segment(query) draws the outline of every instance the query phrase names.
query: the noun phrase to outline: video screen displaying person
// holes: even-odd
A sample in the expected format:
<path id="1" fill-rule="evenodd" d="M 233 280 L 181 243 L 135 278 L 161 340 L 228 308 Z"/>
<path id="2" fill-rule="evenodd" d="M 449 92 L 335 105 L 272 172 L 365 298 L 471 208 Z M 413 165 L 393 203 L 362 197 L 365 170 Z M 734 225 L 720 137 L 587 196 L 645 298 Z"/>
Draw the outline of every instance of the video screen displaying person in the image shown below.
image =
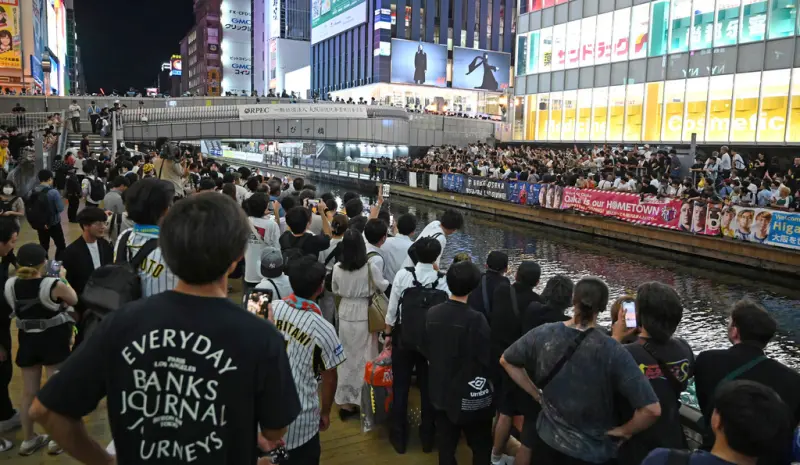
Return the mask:
<path id="1" fill-rule="evenodd" d="M 489 63 L 489 54 L 484 52 L 482 56 L 475 57 L 469 66 L 468 71 L 466 74 L 469 75 L 481 66 L 483 70 L 483 78 L 481 84 L 474 88 L 490 91 L 500 91 L 498 82 L 493 73 L 498 70 L 498 67 Z"/>
<path id="2" fill-rule="evenodd" d="M 427 70 L 427 55 L 424 50 L 422 44 L 420 43 L 416 54 L 414 58 L 414 65 L 415 69 L 414 80 L 415 84 L 424 84 L 426 79 L 425 78 L 425 74 Z"/>

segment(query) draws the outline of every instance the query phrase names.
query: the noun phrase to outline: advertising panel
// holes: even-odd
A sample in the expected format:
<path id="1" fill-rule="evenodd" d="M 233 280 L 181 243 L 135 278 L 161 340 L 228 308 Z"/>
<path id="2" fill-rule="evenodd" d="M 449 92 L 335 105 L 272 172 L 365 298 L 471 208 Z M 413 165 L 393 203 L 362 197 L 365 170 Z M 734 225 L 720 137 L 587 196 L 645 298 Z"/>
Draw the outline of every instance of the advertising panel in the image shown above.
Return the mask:
<path id="1" fill-rule="evenodd" d="M 770 8 L 768 30 L 768 39 L 773 39 L 787 37 L 794 35 L 797 16 L 797 0 L 770 0 Z"/>
<path id="2" fill-rule="evenodd" d="M 268 0 L 269 9 L 267 13 L 269 20 L 268 39 L 276 38 L 281 38 L 281 0 Z"/>
<path id="3" fill-rule="evenodd" d="M 223 0 L 221 11 L 222 39 L 221 46 L 222 78 L 222 94 L 229 92 L 236 94 L 250 93 L 252 86 L 251 30 L 252 26 L 251 1 L 247 0 Z"/>
<path id="4" fill-rule="evenodd" d="M 367 108 L 363 105 L 316 104 L 312 105 L 278 104 L 273 104 L 267 105 L 258 104 L 254 105 L 238 105 L 239 120 L 292 119 L 325 118 L 338 118 L 361 119 L 367 118 Z"/>
<path id="5" fill-rule="evenodd" d="M 744 43 L 764 40 L 766 31 L 767 8 L 768 1 L 748 0 L 743 0 L 742 4 L 741 25 L 739 43 Z"/>
<path id="6" fill-rule="evenodd" d="M 553 199 L 549 202 L 554 208 L 570 209 L 607 216 L 634 223 L 647 225 L 670 229 L 678 229 L 678 213 L 681 209 L 681 201 L 677 199 L 647 197 L 643 198 L 638 194 L 634 194 L 586 189 L 580 189 L 573 187 L 565 187 L 561 197 L 557 189 L 551 196 L 549 190 L 546 196 Z"/>
<path id="7" fill-rule="evenodd" d="M 579 67 L 590 66 L 594 64 L 595 29 L 596 25 L 597 17 L 589 17 L 581 20 L 581 30 L 580 52 Z"/>
<path id="8" fill-rule="evenodd" d="M 535 206 L 539 206 L 539 195 L 542 185 L 537 183 L 530 183 L 522 181 L 510 181 L 506 183 L 506 200 L 516 204 Z"/>
<path id="9" fill-rule="evenodd" d="M 34 44 L 34 52 L 33 56 L 38 60 L 40 60 L 43 54 L 44 42 L 44 32 L 43 28 L 46 27 L 44 15 L 44 7 L 43 0 L 32 0 L 32 24 Z M 39 76 L 33 76 L 41 81 L 43 79 L 41 75 Z"/>
<path id="10" fill-rule="evenodd" d="M 517 56 L 515 61 L 516 67 L 515 74 L 518 76 L 526 74 L 526 60 L 528 52 L 528 42 L 529 34 L 521 34 L 517 36 L 517 45 L 516 50 Z"/>
<path id="11" fill-rule="evenodd" d="M 538 72 L 538 61 L 540 42 L 540 31 L 535 31 L 537 32 L 533 32 L 529 35 L 528 46 L 527 62 L 526 67 L 526 74 L 530 74 Z"/>
<path id="12" fill-rule="evenodd" d="M 391 46 L 391 82 L 396 83 L 427 85 L 441 87 L 447 87 L 447 49 L 446 45 L 409 41 L 397 39 L 392 39 Z"/>
<path id="13" fill-rule="evenodd" d="M 631 24 L 631 8 L 625 8 L 614 12 L 613 21 L 614 26 L 611 42 L 611 46 L 612 50 L 608 54 L 612 62 L 617 62 L 624 61 L 628 59 L 630 44 L 629 39 Z"/>
<path id="14" fill-rule="evenodd" d="M 567 24 L 561 24 L 553 27 L 552 56 L 552 71 L 562 70 L 565 68 L 566 56 L 566 34 Z"/>
<path id="15" fill-rule="evenodd" d="M 568 69 L 576 68 L 579 66 L 581 39 L 581 33 L 580 29 L 581 25 L 581 20 L 578 20 L 567 23 L 566 50 L 566 55 L 565 68 Z"/>
<path id="16" fill-rule="evenodd" d="M 612 42 L 612 35 L 614 16 L 613 11 L 597 16 L 595 42 L 594 46 L 595 64 L 605 64 L 611 62 Z M 627 36 L 628 31 L 626 27 L 624 34 Z"/>
<path id="17" fill-rule="evenodd" d="M 542 73 L 551 71 L 552 65 L 552 27 L 542 28 L 540 32 L 539 41 L 537 73 Z"/>
<path id="18" fill-rule="evenodd" d="M 691 20 L 692 0 L 672 0 L 671 11 L 672 14 L 670 32 L 669 53 L 683 52 L 688 50 L 691 25 Z"/>
<path id="19" fill-rule="evenodd" d="M 170 76 L 181 76 L 182 72 L 182 61 L 180 55 L 172 55 L 170 63 Z"/>
<path id="20" fill-rule="evenodd" d="M 692 26 L 690 38 L 690 50 L 698 50 L 710 48 L 714 34 L 715 0 L 694 0 L 692 18 Z"/>
<path id="21" fill-rule="evenodd" d="M 463 193 L 465 186 L 465 181 L 464 183 L 465 176 L 461 174 L 446 173 L 442 175 L 442 184 L 443 190 L 451 192 Z"/>
<path id="22" fill-rule="evenodd" d="M 22 61 L 20 48 L 21 44 L 19 17 L 20 14 L 18 0 L 5 0 L 0 3 L 0 45 L 0 68 L 21 69 L 22 65 Z"/>
<path id="23" fill-rule="evenodd" d="M 510 54 L 504 53 L 471 49 L 458 47 L 454 47 L 452 78 L 452 87 L 456 88 L 477 89 L 496 92 L 501 91 L 509 87 L 510 73 Z"/>
<path id="24" fill-rule="evenodd" d="M 739 19 L 741 0 L 718 0 L 716 5 L 717 11 L 714 26 L 714 46 L 718 47 L 737 44 L 738 33 L 740 21 Z"/>
<path id="25" fill-rule="evenodd" d="M 649 37 L 648 57 L 665 55 L 667 51 L 667 47 L 669 40 L 669 0 L 658 0 L 651 3 L 651 23 Z"/>
<path id="26" fill-rule="evenodd" d="M 312 0 L 311 5 L 312 10 L 311 14 L 312 30 L 312 44 L 316 43 L 338 34 L 363 23 L 366 21 L 367 7 L 365 0 Z"/>
<path id="27" fill-rule="evenodd" d="M 650 27 L 650 4 L 646 3 L 632 7 L 630 25 L 629 48 L 629 59 L 633 60 L 646 57 L 648 49 L 648 38 Z"/>
<path id="28" fill-rule="evenodd" d="M 759 208 L 735 206 L 729 206 L 722 209 L 720 231 L 722 236 L 752 242 L 794 249 L 800 249 L 800 214 Z"/>

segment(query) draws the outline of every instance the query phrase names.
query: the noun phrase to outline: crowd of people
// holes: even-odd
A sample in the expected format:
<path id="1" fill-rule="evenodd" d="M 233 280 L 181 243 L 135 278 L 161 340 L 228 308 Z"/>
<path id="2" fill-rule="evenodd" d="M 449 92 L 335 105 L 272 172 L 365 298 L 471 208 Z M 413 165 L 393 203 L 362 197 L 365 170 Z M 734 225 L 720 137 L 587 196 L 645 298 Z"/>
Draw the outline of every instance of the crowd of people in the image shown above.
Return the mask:
<path id="1" fill-rule="evenodd" d="M 684 166 L 676 150 L 654 150 L 648 145 L 626 150 L 623 146 L 563 149 L 551 149 L 531 146 L 498 148 L 479 143 L 463 147 L 446 146 L 431 148 L 424 157 L 385 162 L 394 166 L 396 172 L 412 170 L 440 173 L 458 173 L 501 180 L 519 180 L 585 188 L 722 202 L 731 205 L 769 207 L 800 212 L 800 157 L 791 159 L 775 156 L 768 158 L 761 152 L 752 157 L 723 146 L 703 160 L 698 159 L 689 166 Z M 681 176 L 688 169 L 690 176 Z"/>
<path id="2" fill-rule="evenodd" d="M 320 464 L 320 435 L 335 421 L 356 421 L 371 404 L 365 397 L 365 367 L 380 357 L 391 356 L 393 387 L 388 446 L 403 455 L 409 447 L 408 399 L 414 376 L 420 389 L 421 421 L 418 432 L 423 453 L 437 449 L 440 465 L 453 464 L 461 434 L 465 436 L 475 464 L 673 464 L 714 465 L 789 464 L 793 429 L 800 421 L 800 375 L 763 352 L 777 330 L 777 323 L 760 304 L 745 299 L 733 305 L 726 330 L 732 347 L 695 353 L 686 342 L 674 336 L 684 312 L 679 295 L 666 283 L 648 282 L 610 304 L 608 286 L 599 278 L 554 276 L 544 282 L 539 264 L 527 259 L 511 270 L 507 253 L 492 251 L 481 268 L 461 253 L 449 264 L 441 260 L 451 237 L 465 227 L 462 213 L 449 209 L 423 227 L 412 213 L 391 216 L 380 193 L 372 206 L 353 191 L 338 199 L 300 178 L 282 178 L 243 167 L 237 169 L 160 139 L 150 154 L 65 154 L 53 171 L 38 172 L 39 185 L 23 208 L 17 203 L 12 218 L 0 218 L 0 278 L 4 283 L 3 312 L 16 320 L 18 339 L 13 342 L 9 326 L 0 330 L 0 432 L 22 427 L 21 455 L 66 452 L 86 464 L 159 462 Z M 681 424 L 679 396 L 694 377 L 705 433 L 703 450 L 689 453 Z M 113 446 L 108 448 L 91 437 L 82 419 L 106 399 Z M 439 171 L 474 169 L 472 147 L 448 160 L 441 152 L 409 165 Z M 8 396 L 14 343 L 23 383 L 22 401 L 14 406 Z M 529 177 L 548 164 L 544 153 L 530 152 L 513 160 Z M 67 246 L 61 221 L 62 211 L 82 229 L 80 237 Z M 38 232 L 39 243 L 18 244 L 21 216 Z M 564 180 L 571 167 L 566 159 L 549 160 L 567 171 L 540 173 Z M 15 206 L 14 185 L 3 184 L 1 200 Z M 242 280 L 242 300 L 231 301 L 232 280 Z M 610 310 L 613 326 L 600 328 L 597 315 Z M 16 447 L 12 441 L 0 438 L 0 452 Z M 55 244 L 54 260 L 48 260 L 51 239 Z M 47 434 L 37 434 L 33 423 L 40 423 Z M 513 156 L 502 151 L 498 163 Z M 42 370 L 49 379 L 41 386 Z"/>

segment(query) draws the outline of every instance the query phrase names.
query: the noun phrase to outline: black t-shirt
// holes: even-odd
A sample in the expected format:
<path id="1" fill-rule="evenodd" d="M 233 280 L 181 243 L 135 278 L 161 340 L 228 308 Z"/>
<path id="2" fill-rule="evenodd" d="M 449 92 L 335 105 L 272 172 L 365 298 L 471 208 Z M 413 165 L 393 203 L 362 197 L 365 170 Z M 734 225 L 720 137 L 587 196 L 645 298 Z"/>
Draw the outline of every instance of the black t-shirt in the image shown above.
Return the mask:
<path id="1" fill-rule="evenodd" d="M 640 341 L 625 345 L 649 382 L 658 397 L 662 412 L 658 420 L 648 429 L 634 436 L 620 447 L 618 459 L 619 465 L 639 465 L 649 452 L 659 447 L 685 449 L 686 445 L 679 413 L 680 404 L 678 400 L 680 394 L 673 385 L 663 374 L 658 362 L 645 349 Z M 691 348 L 687 342 L 678 338 L 673 338 L 662 344 L 649 341 L 649 346 L 661 361 L 665 363 L 681 384 L 681 390 L 685 390 L 689 379 L 693 376 L 694 356 Z M 627 422 L 633 415 L 634 410 L 623 398 L 616 401 L 620 411 L 620 424 Z"/>
<path id="2" fill-rule="evenodd" d="M 504 284 L 506 285 L 510 284 L 508 278 L 495 271 L 488 270 L 481 279 L 479 287 L 470 293 L 468 299 L 468 303 L 471 308 L 481 313 L 486 317 L 487 321 L 491 320 L 491 315 L 493 308 L 493 298 L 495 289 L 499 286 Z"/>
<path id="3" fill-rule="evenodd" d="M 292 248 L 298 248 L 298 242 L 305 254 L 317 256 L 321 252 L 326 251 L 330 246 L 330 237 L 323 235 L 315 235 L 307 232 L 301 237 L 294 236 L 291 231 L 286 230 L 280 238 L 279 241 L 282 251 Z"/>
<path id="4" fill-rule="evenodd" d="M 522 315 L 521 321 L 522 327 L 522 335 L 533 329 L 546 323 L 561 322 L 571 319 L 565 315 L 563 310 L 558 310 L 551 307 L 546 303 L 539 301 L 532 301 L 526 309 L 521 309 Z"/>
<path id="5" fill-rule="evenodd" d="M 288 426 L 300 412 L 300 405 L 287 358 L 283 338 L 273 325 L 237 306 L 227 299 L 197 297 L 169 291 L 136 302 L 111 314 L 65 363 L 58 375 L 51 378 L 37 396 L 48 409 L 71 418 L 79 419 L 94 410 L 101 399 L 107 398 L 109 421 L 120 465 L 145 463 L 168 464 L 187 462 L 201 464 L 255 464 L 257 429 L 275 430 Z"/>
<path id="6" fill-rule="evenodd" d="M 521 323 L 524 312 L 532 302 L 541 302 L 540 296 L 531 289 L 516 283 L 512 285 L 504 284 L 497 285 L 493 294 L 492 304 L 491 333 L 492 355 L 493 361 L 497 361 L 506 349 L 524 334 Z M 519 316 L 515 315 L 511 302 L 511 290 L 512 286 L 516 294 Z"/>

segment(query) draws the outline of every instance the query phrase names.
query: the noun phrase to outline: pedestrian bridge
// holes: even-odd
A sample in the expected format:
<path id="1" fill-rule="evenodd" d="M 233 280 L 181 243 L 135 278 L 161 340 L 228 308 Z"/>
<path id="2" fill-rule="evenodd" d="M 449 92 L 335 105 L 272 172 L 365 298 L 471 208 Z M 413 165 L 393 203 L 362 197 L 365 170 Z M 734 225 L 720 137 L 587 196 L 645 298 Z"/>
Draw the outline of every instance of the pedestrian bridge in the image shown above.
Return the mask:
<path id="1" fill-rule="evenodd" d="M 262 104 L 245 106 L 253 109 L 264 110 L 264 114 L 244 119 L 241 113 L 242 105 L 148 108 L 122 112 L 122 139 L 129 142 L 151 141 L 162 136 L 177 140 L 221 139 L 242 138 L 332 142 L 349 142 L 415 146 L 464 145 L 477 142 L 487 142 L 494 137 L 495 126 L 493 122 L 408 113 L 400 108 L 381 106 L 365 106 L 323 103 L 298 103 L 294 104 Z M 327 110 L 317 114 L 318 109 L 344 111 L 342 117 L 332 116 Z M 346 111 L 358 110 L 362 113 L 358 117 Z M 290 110 L 298 110 L 296 118 Z M 277 109 L 289 111 L 277 113 Z"/>

